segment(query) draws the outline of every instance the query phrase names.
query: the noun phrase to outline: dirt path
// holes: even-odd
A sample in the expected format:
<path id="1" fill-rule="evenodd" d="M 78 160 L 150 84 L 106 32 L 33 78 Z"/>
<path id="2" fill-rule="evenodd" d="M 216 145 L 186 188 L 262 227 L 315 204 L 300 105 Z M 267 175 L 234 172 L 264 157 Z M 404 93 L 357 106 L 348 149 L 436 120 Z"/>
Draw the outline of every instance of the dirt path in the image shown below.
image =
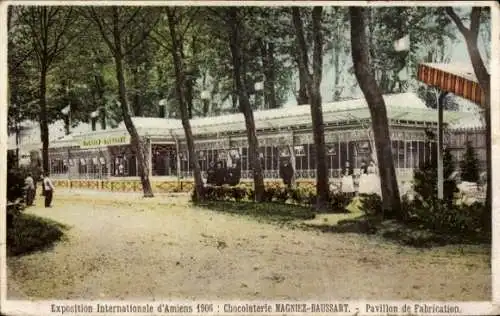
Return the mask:
<path id="1" fill-rule="evenodd" d="M 79 195 L 70 200 L 67 194 L 59 194 L 52 209 L 44 209 L 41 202 L 29 211 L 37 215 L 51 218 L 71 226 L 67 239 L 50 250 L 8 260 L 9 272 L 9 299 L 20 298 L 20 293 L 31 299 L 227 299 L 365 299 L 490 300 L 491 284 L 490 251 L 478 246 L 435 248 L 427 251 L 404 247 L 354 234 L 330 234 L 288 229 L 243 218 L 187 207 L 186 197 L 159 197 L 152 200 L 134 202 L 134 198 L 113 196 L 121 200 L 120 204 L 113 203 L 107 195 Z"/>

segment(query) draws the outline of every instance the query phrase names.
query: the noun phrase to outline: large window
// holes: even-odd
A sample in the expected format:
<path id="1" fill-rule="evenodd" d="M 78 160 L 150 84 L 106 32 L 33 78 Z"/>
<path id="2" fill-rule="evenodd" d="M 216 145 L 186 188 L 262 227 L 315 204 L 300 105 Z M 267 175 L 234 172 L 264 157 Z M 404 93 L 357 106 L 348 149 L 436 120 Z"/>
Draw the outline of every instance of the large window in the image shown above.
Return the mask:
<path id="1" fill-rule="evenodd" d="M 176 150 L 174 145 L 162 145 L 152 144 L 152 174 L 155 176 L 168 176 L 176 174 L 177 164 Z"/>
<path id="2" fill-rule="evenodd" d="M 421 141 L 419 141 L 418 143 L 417 141 L 418 150 L 417 161 L 417 165 L 415 166 L 419 167 L 422 166 L 425 162 L 426 149 L 425 142 Z"/>
<path id="3" fill-rule="evenodd" d="M 338 143 L 335 143 L 331 144 L 327 144 L 326 149 L 327 159 L 327 163 L 328 169 L 340 169 L 339 160 L 339 147 Z"/>
<path id="4" fill-rule="evenodd" d="M 308 164 L 307 149 L 306 145 L 295 145 L 294 148 L 295 156 L 296 170 L 304 170 L 308 168 Z"/>
<path id="5" fill-rule="evenodd" d="M 340 169 L 342 169 L 344 168 L 347 161 L 349 161 L 348 144 L 347 142 L 340 142 L 340 148 L 339 152 L 340 156 Z"/>
<path id="6" fill-rule="evenodd" d="M 136 158 L 133 154 L 128 156 L 115 156 L 112 164 L 113 176 L 119 177 L 136 176 L 137 176 L 137 173 Z"/>
<path id="7" fill-rule="evenodd" d="M 88 168 L 87 166 L 87 162 L 85 158 L 79 158 L 78 161 L 78 171 L 80 175 L 86 176 Z"/>
<path id="8" fill-rule="evenodd" d="M 50 173 L 54 175 L 62 174 L 67 173 L 68 169 L 65 163 L 64 159 L 57 158 L 55 159 L 50 160 Z"/>

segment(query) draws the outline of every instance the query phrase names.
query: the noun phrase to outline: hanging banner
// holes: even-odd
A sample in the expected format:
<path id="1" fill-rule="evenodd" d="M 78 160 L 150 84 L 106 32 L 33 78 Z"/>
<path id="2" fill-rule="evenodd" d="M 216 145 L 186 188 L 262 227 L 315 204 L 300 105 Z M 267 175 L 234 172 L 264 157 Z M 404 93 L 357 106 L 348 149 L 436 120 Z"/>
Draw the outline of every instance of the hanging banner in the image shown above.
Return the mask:
<path id="1" fill-rule="evenodd" d="M 124 135 L 122 136 L 112 136 L 96 138 L 86 138 L 81 140 L 80 145 L 81 148 L 93 148 L 111 146 L 122 145 L 126 145 L 130 144 L 130 136 Z"/>

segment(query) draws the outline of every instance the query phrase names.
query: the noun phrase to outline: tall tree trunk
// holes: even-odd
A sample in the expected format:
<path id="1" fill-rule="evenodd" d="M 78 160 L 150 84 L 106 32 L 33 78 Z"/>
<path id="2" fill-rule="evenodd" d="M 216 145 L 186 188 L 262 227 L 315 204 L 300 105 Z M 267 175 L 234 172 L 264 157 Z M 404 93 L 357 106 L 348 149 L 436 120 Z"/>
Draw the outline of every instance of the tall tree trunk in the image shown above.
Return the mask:
<path id="1" fill-rule="evenodd" d="M 203 117 L 207 117 L 209 111 L 211 99 L 202 99 L 202 104 L 203 102 L 202 109 L 202 113 Z M 202 76 L 202 87 L 204 92 L 207 91 L 207 72 L 204 72 Z"/>
<path id="2" fill-rule="evenodd" d="M 312 62 L 313 73 L 311 77 L 308 67 L 308 50 L 304 35 L 303 24 L 300 14 L 300 10 L 297 6 L 292 9 L 294 28 L 295 26 L 297 46 L 299 53 L 299 67 L 307 76 L 307 82 L 306 86 L 310 104 L 314 139 L 316 150 L 316 186 L 317 196 L 316 209 L 323 209 L 327 207 L 329 198 L 328 173 L 326 154 L 323 117 L 322 112 L 322 100 L 320 90 L 320 86 L 322 77 L 323 47 L 323 35 L 321 30 L 323 7 L 314 7 L 312 14 L 314 41 L 313 48 L 313 64 Z"/>
<path id="3" fill-rule="evenodd" d="M 368 104 L 372 121 L 372 127 L 374 134 L 380 178 L 382 195 L 384 216 L 400 218 L 406 214 L 401 214 L 401 204 L 398 185 L 394 166 L 387 114 L 385 103 L 381 92 L 376 82 L 372 69 L 370 65 L 368 43 L 365 31 L 366 26 L 364 14 L 364 9 L 359 7 L 349 7 L 351 22 L 351 36 L 352 56 L 357 80 Z"/>
<path id="4" fill-rule="evenodd" d="M 134 116 L 138 117 L 143 116 L 143 108 L 141 102 L 140 80 L 139 76 L 140 70 L 135 66 L 133 66 L 133 68 L 132 72 L 134 85 L 133 100 L 133 110 Z"/>
<path id="5" fill-rule="evenodd" d="M 194 76 L 193 72 L 189 71 L 188 73 L 188 77 L 185 83 L 186 88 L 185 92 L 186 96 L 185 99 L 187 106 L 187 111 L 188 119 L 192 119 L 193 115 L 193 102 L 194 84 L 194 80 L 193 76 Z"/>
<path id="6" fill-rule="evenodd" d="M 260 161 L 258 153 L 259 146 L 257 137 L 253 112 L 245 86 L 242 80 L 242 64 L 241 48 L 243 44 L 240 32 L 241 28 L 238 15 L 239 9 L 236 7 L 232 7 L 227 10 L 229 10 L 230 26 L 231 26 L 230 45 L 232 55 L 233 69 L 233 73 L 237 92 L 239 99 L 240 110 L 243 114 L 245 118 L 245 123 L 249 148 L 249 155 L 251 167 L 253 171 L 255 198 L 255 202 L 261 202 L 264 194 L 264 180 Z"/>
<path id="7" fill-rule="evenodd" d="M 261 39 L 261 51 L 263 66 L 262 64 L 263 72 L 265 77 L 264 84 L 264 100 L 265 107 L 270 109 L 277 108 L 278 106 L 276 98 L 276 90 L 275 86 L 276 84 L 274 52 L 274 43 L 267 43 Z"/>
<path id="8" fill-rule="evenodd" d="M 297 52 L 296 62 L 298 66 L 299 70 L 299 88 L 297 96 L 297 101 L 298 105 L 305 105 L 309 103 L 309 98 L 307 92 L 307 82 L 308 74 L 300 67 L 300 63 L 299 61 L 300 57 L 298 55 L 301 53 Z"/>
<path id="9" fill-rule="evenodd" d="M 180 109 L 181 119 L 185 134 L 189 155 L 190 165 L 193 170 L 193 174 L 195 187 L 195 191 L 194 202 L 198 202 L 203 200 L 203 182 L 198 157 L 195 148 L 194 140 L 190 123 L 189 118 L 188 104 L 185 99 L 186 95 L 184 89 L 185 79 L 184 67 L 181 52 L 178 50 L 182 49 L 182 39 L 179 39 L 179 35 L 177 34 L 174 13 L 168 8 L 166 8 L 170 33 L 172 42 L 171 52 L 174 65 L 176 80 L 176 91 Z"/>
<path id="10" fill-rule="evenodd" d="M 233 87 L 231 95 L 232 107 L 233 111 L 236 111 L 238 106 L 238 93 L 236 85 L 236 80 L 237 79 L 233 78 Z"/>
<path id="11" fill-rule="evenodd" d="M 139 176 L 141 181 L 144 197 L 154 197 L 149 177 L 149 168 L 150 168 L 145 146 L 143 141 L 137 131 L 130 115 L 126 92 L 125 80 L 123 70 L 123 57 L 118 54 L 114 55 L 116 71 L 116 75 L 119 88 L 119 97 L 124 123 L 128 132 L 129 132 L 131 139 L 131 144 L 135 151 L 137 159 Z"/>
<path id="12" fill-rule="evenodd" d="M 340 66 L 340 61 L 341 47 L 338 41 L 336 44 L 335 42 L 334 63 L 335 70 L 334 89 L 334 95 L 333 100 L 335 101 L 339 101 L 342 93 L 342 91 L 339 86 L 340 82 L 341 71 Z"/>
<path id="13" fill-rule="evenodd" d="M 46 89 L 47 69 L 43 63 L 41 66 L 39 86 L 39 92 L 40 114 L 39 118 L 40 122 L 40 126 L 42 147 L 42 153 L 43 173 L 50 173 L 49 156 L 48 150 L 49 148 L 49 136 L 48 121 L 47 112 L 46 93 Z"/>
<path id="14" fill-rule="evenodd" d="M 486 143 L 487 181 L 486 203 L 486 207 L 491 210 L 492 204 L 492 159 L 491 155 L 492 151 L 491 130 L 491 122 L 490 77 L 486 67 L 481 57 L 478 45 L 478 39 L 480 28 L 480 23 L 481 7 L 474 7 L 471 12 L 470 17 L 470 28 L 468 29 L 464 26 L 459 17 L 457 16 L 452 7 L 447 7 L 446 10 L 447 13 L 457 26 L 460 32 L 464 37 L 472 65 L 480 87 L 484 94 L 485 94 L 486 104 L 483 106 L 484 110 L 486 134 Z M 491 217 L 489 221 L 491 224 Z"/>
<path id="15" fill-rule="evenodd" d="M 94 76 L 95 80 L 98 98 L 99 112 L 101 128 L 103 130 L 107 129 L 106 128 L 106 111 L 105 107 L 106 103 L 104 96 L 105 91 L 104 88 L 104 81 L 101 73 L 99 73 Z"/>
<path id="16" fill-rule="evenodd" d="M 138 167 L 138 171 L 142 186 L 144 197 L 154 197 L 149 177 L 149 159 L 152 159 L 146 153 L 145 143 L 141 138 L 137 131 L 130 115 L 130 110 L 127 98 L 127 93 L 124 74 L 123 63 L 124 56 L 122 50 L 122 44 L 118 22 L 119 22 L 118 12 L 116 6 L 113 9 L 113 36 L 115 47 L 113 54 L 116 70 L 116 75 L 119 91 L 119 99 L 125 126 L 130 135 L 132 148 L 135 150 Z"/>

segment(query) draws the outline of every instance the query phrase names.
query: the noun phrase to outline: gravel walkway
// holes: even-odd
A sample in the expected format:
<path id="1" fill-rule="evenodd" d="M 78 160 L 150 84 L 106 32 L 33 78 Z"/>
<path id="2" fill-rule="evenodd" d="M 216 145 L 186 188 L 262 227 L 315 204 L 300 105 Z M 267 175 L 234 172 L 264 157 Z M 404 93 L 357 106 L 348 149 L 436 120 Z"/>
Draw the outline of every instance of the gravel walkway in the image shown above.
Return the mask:
<path id="1" fill-rule="evenodd" d="M 57 244 L 53 249 L 8 260 L 9 299 L 21 298 L 40 299 L 311 299 L 368 299 L 463 300 L 490 300 L 491 284 L 490 250 L 480 246 L 446 247 L 423 250 L 404 247 L 354 234 L 333 234 L 287 229 L 249 219 L 188 207 L 186 196 L 163 196 L 145 200 L 133 195 L 73 193 L 56 191 L 54 208 L 44 209 L 40 200 L 29 212 L 70 225 L 66 240 Z"/>

